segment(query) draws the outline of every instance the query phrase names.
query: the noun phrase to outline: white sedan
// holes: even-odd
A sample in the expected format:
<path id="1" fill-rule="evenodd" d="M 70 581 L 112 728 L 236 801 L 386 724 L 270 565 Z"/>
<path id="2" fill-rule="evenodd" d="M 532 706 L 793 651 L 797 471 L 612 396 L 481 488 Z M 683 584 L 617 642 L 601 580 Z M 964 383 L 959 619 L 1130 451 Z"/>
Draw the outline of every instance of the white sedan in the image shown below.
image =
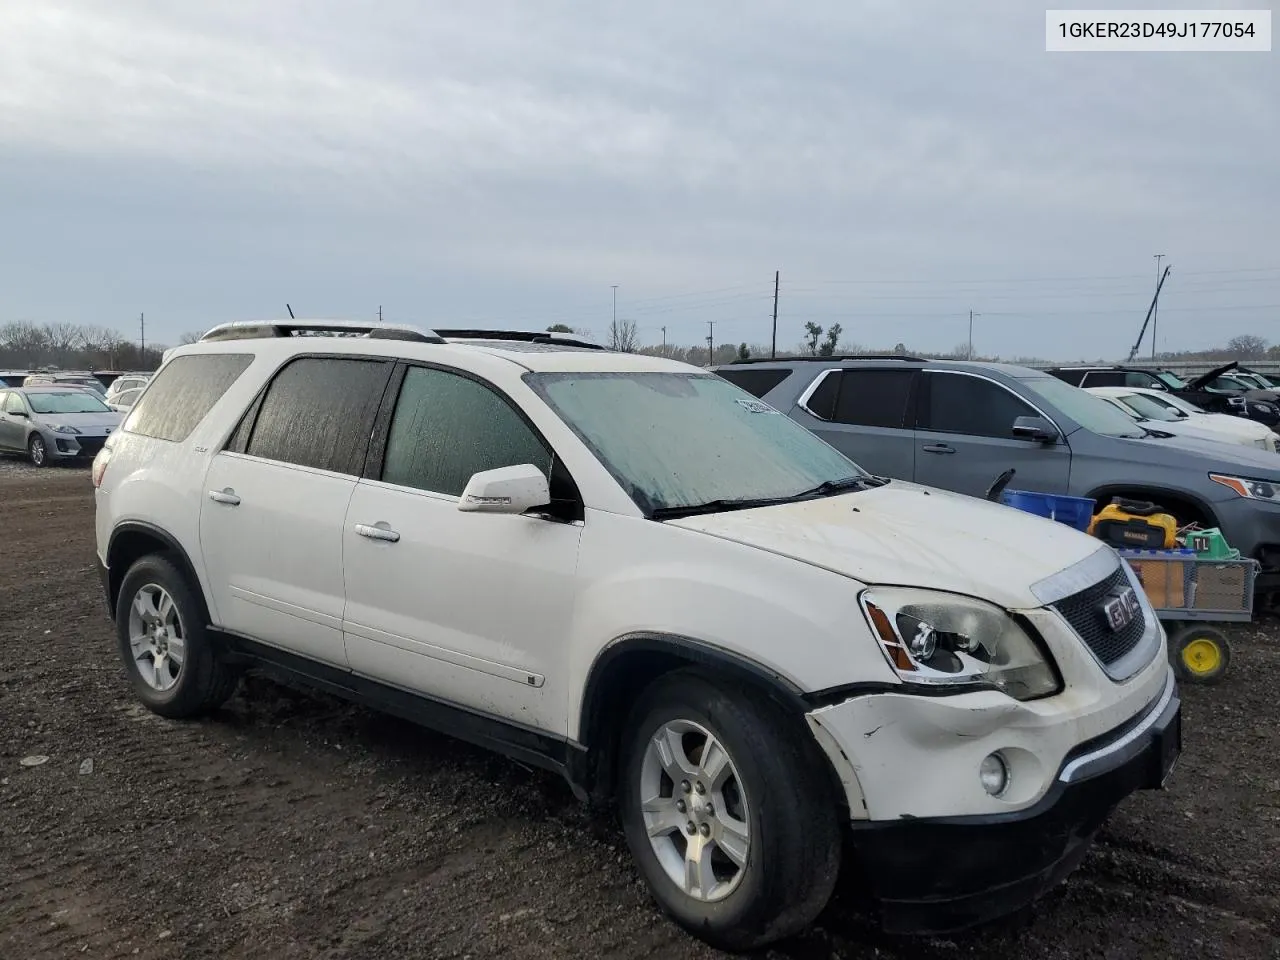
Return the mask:
<path id="1" fill-rule="evenodd" d="M 1150 428 L 1172 434 L 1225 443 L 1238 444 L 1280 452 L 1280 436 L 1265 425 L 1247 418 L 1207 412 L 1186 400 L 1163 391 L 1132 387 L 1092 387 L 1086 389 L 1108 401 L 1138 421 L 1148 421 Z"/>

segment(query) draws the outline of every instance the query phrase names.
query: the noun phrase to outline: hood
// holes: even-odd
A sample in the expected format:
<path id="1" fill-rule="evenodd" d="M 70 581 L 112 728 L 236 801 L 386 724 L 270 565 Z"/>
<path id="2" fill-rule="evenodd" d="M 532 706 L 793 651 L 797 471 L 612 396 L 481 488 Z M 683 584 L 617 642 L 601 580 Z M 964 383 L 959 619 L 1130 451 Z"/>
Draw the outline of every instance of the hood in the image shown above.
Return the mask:
<path id="1" fill-rule="evenodd" d="M 1274 452 L 1241 444 L 1223 443 L 1185 434 L 1162 439 L 1148 438 L 1120 442 L 1150 445 L 1157 444 L 1164 448 L 1184 452 L 1191 455 L 1181 464 L 1185 468 L 1208 472 L 1220 472 L 1280 482 L 1280 462 Z"/>
<path id="2" fill-rule="evenodd" d="M 1176 437 L 1190 437 L 1218 443 L 1235 444 L 1249 446 L 1266 435 L 1261 432 L 1220 429 L 1215 423 L 1203 422 L 1203 417 L 1198 419 L 1172 422 L 1158 421 L 1143 422 L 1142 426 L 1155 431 L 1162 431 Z"/>
<path id="3" fill-rule="evenodd" d="M 976 596 L 1008 608 L 1040 607 L 1031 586 L 1107 547 L 1097 540 L 1066 525 L 986 501 L 895 480 L 880 488 L 789 504 L 674 519 L 666 523 L 775 553 L 871 584 L 916 586 Z"/>
<path id="4" fill-rule="evenodd" d="M 1203 390 L 1206 384 L 1210 383 L 1215 378 L 1237 367 L 1239 361 L 1232 361 L 1228 363 L 1215 368 L 1187 382 L 1187 388 L 1196 391 Z"/>
<path id="5" fill-rule="evenodd" d="M 1264 424 L 1244 417 L 1227 414 L 1209 413 L 1195 415 L 1179 423 L 1203 425 L 1219 433 L 1236 435 L 1253 439 L 1264 438 L 1273 431 Z"/>
<path id="6" fill-rule="evenodd" d="M 123 417 L 121 413 L 109 410 L 100 412 L 55 414 L 36 414 L 36 418 L 39 422 L 53 426 L 66 425 L 91 434 L 103 434 L 107 429 L 114 430 L 122 421 Z"/>

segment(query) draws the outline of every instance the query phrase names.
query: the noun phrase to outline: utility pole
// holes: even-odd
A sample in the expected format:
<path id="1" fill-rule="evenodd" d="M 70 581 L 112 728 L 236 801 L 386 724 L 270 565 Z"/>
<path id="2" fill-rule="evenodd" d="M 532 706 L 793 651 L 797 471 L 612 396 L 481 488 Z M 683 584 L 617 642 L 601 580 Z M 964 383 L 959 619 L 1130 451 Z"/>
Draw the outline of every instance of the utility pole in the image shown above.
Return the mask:
<path id="1" fill-rule="evenodd" d="M 667 355 L 667 342 L 666 335 L 667 329 L 665 325 L 661 327 L 662 335 L 662 354 L 665 358 Z"/>
<path id="2" fill-rule="evenodd" d="M 709 329 L 709 333 L 707 340 L 709 346 L 708 367 L 714 362 L 714 327 L 715 321 L 707 321 Z"/>
<path id="3" fill-rule="evenodd" d="M 613 284 L 612 287 L 613 296 L 612 319 L 613 325 L 612 330 L 616 330 L 617 316 L 617 312 L 616 308 L 617 302 L 617 294 L 618 284 Z"/>
<path id="4" fill-rule="evenodd" d="M 967 359 L 972 361 L 973 357 L 973 321 L 975 316 L 981 317 L 981 314 L 975 314 L 973 310 L 969 310 L 969 317 L 968 340 L 968 354 Z"/>
<path id="5" fill-rule="evenodd" d="M 773 303 L 773 319 L 771 349 L 771 359 L 776 359 L 776 339 L 778 308 L 779 286 L 780 271 L 775 271 L 775 289 Z"/>
<path id="6" fill-rule="evenodd" d="M 1151 355 L 1153 362 L 1156 357 L 1156 342 L 1158 323 L 1158 297 L 1155 304 L 1152 322 L 1152 351 Z M 1156 277 L 1158 290 L 1161 276 L 1160 269 L 1160 262 L 1166 256 L 1163 254 L 1152 255 L 1157 263 Z"/>
<path id="7" fill-rule="evenodd" d="M 378 323 L 381 324 L 383 323 L 382 308 L 379 304 L 378 311 Z"/>
<path id="8" fill-rule="evenodd" d="M 142 363 L 145 363 L 145 354 L 146 350 L 145 343 L 145 314 L 140 312 L 140 353 Z"/>

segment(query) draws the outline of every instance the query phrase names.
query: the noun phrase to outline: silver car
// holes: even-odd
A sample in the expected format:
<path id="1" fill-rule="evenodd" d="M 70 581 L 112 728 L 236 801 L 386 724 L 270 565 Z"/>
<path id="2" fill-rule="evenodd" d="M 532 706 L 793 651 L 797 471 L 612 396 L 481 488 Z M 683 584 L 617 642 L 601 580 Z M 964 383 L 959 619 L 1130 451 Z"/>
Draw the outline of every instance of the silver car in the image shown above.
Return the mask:
<path id="1" fill-rule="evenodd" d="M 41 385 L 0 391 L 0 451 L 26 454 L 34 466 L 43 467 L 54 461 L 69 460 L 91 461 L 104 444 L 106 439 L 120 424 L 124 415 L 109 408 L 96 393 L 81 388 Z"/>

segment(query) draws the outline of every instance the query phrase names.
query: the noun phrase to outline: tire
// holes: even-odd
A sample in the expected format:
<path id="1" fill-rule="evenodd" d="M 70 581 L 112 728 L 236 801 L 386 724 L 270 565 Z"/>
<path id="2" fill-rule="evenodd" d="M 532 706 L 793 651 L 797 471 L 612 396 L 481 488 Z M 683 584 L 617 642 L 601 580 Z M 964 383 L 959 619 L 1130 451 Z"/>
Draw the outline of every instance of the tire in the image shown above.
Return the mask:
<path id="1" fill-rule="evenodd" d="M 618 794 L 624 834 L 641 873 L 659 906 L 679 924 L 712 946 L 735 951 L 758 948 L 800 932 L 814 920 L 828 902 L 840 871 L 841 849 L 837 802 L 821 755 L 805 729 L 756 692 L 693 672 L 681 671 L 664 676 L 647 689 L 634 708 L 623 736 Z M 681 886 L 673 877 L 688 876 L 689 843 L 708 854 L 695 860 L 707 867 Z M 725 771 L 713 779 L 700 764 L 708 755 L 708 736 L 720 746 L 711 764 Z M 655 736 L 670 735 L 666 763 L 655 745 Z M 651 841 L 648 823 L 668 827 Z"/>
<path id="2" fill-rule="evenodd" d="M 32 465 L 38 468 L 42 468 L 48 466 L 48 454 L 47 447 L 42 437 L 37 433 L 33 433 L 29 438 L 27 446 L 28 458 Z"/>
<path id="3" fill-rule="evenodd" d="M 1182 681 L 1200 684 L 1216 684 L 1224 677 L 1230 664 L 1231 650 L 1229 642 L 1221 632 L 1213 628 L 1192 624 L 1176 632 L 1169 640 L 1169 652 L 1176 676 Z"/>
<path id="4" fill-rule="evenodd" d="M 207 636 L 203 609 L 186 578 L 166 555 L 150 554 L 136 561 L 125 574 L 117 600 L 116 617 L 118 648 L 136 695 L 151 711 L 174 720 L 195 717 L 216 709 L 234 693 L 239 674 L 220 661 Z M 144 617 L 141 606 L 150 606 Z"/>

